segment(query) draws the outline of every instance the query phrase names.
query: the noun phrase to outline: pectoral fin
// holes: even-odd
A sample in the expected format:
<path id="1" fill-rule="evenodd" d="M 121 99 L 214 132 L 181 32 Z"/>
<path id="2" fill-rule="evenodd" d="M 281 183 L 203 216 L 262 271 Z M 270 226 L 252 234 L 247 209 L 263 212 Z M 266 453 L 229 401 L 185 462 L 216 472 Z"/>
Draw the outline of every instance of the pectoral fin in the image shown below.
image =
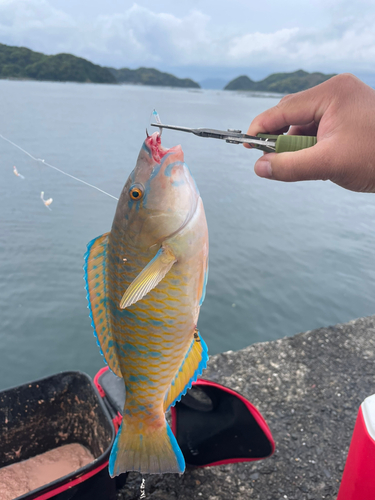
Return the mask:
<path id="1" fill-rule="evenodd" d="M 155 287 L 164 277 L 176 261 L 176 258 L 171 249 L 162 246 L 156 255 L 128 287 L 123 296 L 120 303 L 120 308 L 124 309 L 140 300 Z"/>

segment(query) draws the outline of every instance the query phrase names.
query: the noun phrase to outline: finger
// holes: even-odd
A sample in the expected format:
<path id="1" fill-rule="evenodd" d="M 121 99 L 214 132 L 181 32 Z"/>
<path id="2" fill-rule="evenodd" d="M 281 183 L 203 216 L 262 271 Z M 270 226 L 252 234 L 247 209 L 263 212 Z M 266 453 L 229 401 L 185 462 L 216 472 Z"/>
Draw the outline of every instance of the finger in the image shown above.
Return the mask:
<path id="1" fill-rule="evenodd" d="M 282 127 L 284 128 L 272 132 L 272 135 L 280 135 L 285 133 L 288 132 L 289 128 L 289 126 L 285 127 Z M 243 147 L 244 146 L 249 149 L 251 149 L 254 147 L 249 144 L 245 143 L 243 143 Z"/>
<path id="2" fill-rule="evenodd" d="M 290 95 L 286 96 L 274 107 L 267 110 L 256 117 L 250 125 L 247 134 L 252 135 L 256 135 L 259 133 L 270 132 L 282 129 L 291 125 L 306 125 L 312 122 L 319 123 L 322 115 L 328 104 L 324 85 L 329 82 L 324 83 L 310 89 Z"/>
<path id="3" fill-rule="evenodd" d="M 334 171 L 334 162 L 330 159 L 329 150 L 324 143 L 327 141 L 321 141 L 314 146 L 297 152 L 275 153 L 266 154 L 255 163 L 254 169 L 256 174 L 261 177 L 288 182 L 292 182 L 306 180 L 325 180 L 330 179 Z"/>
<path id="4" fill-rule="evenodd" d="M 311 124 L 303 125 L 295 125 L 291 126 L 288 132 L 288 135 L 295 135 L 312 136 L 316 136 L 317 134 L 318 127 L 316 123 L 314 122 L 309 123 Z"/>
<path id="5" fill-rule="evenodd" d="M 313 122 L 309 123 L 311 124 L 303 125 L 294 125 L 290 127 L 286 127 L 283 129 L 278 130 L 273 132 L 275 135 L 279 135 L 283 134 L 287 131 L 287 135 L 293 135 L 312 136 L 316 136 L 317 134 L 318 126 Z M 252 145 L 244 143 L 243 145 L 248 149 L 252 149 Z"/>
<path id="6" fill-rule="evenodd" d="M 290 127 L 288 126 L 290 125 L 286 126 L 280 129 L 272 131 L 272 135 L 280 135 L 288 132 Z"/>

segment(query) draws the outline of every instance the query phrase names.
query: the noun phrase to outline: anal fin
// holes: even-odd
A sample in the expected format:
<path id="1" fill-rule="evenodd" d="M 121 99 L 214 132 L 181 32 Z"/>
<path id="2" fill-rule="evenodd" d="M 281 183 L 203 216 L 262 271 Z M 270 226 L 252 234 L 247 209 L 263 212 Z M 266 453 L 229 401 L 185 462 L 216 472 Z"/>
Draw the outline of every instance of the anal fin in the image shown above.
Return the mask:
<path id="1" fill-rule="evenodd" d="M 184 359 L 166 395 L 164 402 L 164 410 L 166 411 L 178 401 L 179 401 L 182 397 L 202 373 L 205 368 L 206 368 L 208 359 L 207 347 L 198 330 L 195 330 L 194 334 L 194 338 Z"/>

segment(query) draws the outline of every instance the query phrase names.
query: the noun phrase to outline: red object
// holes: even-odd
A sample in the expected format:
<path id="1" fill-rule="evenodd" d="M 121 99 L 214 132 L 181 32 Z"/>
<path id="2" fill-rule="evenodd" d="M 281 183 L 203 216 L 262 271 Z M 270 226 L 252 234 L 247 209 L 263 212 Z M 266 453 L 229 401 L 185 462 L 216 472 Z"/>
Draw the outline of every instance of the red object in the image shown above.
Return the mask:
<path id="1" fill-rule="evenodd" d="M 93 381 L 99 392 L 100 396 L 104 399 L 106 398 L 106 395 L 104 390 L 101 385 L 99 380 L 102 375 L 109 370 L 109 366 L 105 366 L 99 370 L 95 376 Z M 111 414 L 111 417 L 113 425 L 115 429 L 115 430 L 116 435 L 120 427 L 122 420 L 122 415 L 119 411 L 115 414 Z M 109 404 L 106 404 L 106 405 L 109 410 L 108 405 Z"/>
<path id="2" fill-rule="evenodd" d="M 102 387 L 99 382 L 99 379 L 102 374 L 106 372 L 109 368 L 108 366 L 105 366 L 99 370 L 95 376 L 93 381 L 98 390 L 99 393 L 102 398 L 104 398 L 105 397 L 105 393 Z"/>
<path id="3" fill-rule="evenodd" d="M 359 409 L 352 438 L 337 500 L 375 500 L 375 394 L 365 399 Z"/>

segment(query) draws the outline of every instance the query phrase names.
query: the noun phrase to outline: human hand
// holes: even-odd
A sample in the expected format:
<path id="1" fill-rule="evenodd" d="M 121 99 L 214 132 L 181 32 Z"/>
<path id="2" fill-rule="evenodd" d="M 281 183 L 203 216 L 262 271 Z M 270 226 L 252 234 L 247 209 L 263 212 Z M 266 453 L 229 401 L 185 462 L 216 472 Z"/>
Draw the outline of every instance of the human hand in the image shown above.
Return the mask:
<path id="1" fill-rule="evenodd" d="M 351 74 L 341 74 L 311 89 L 283 97 L 278 105 L 260 114 L 252 122 L 246 134 L 255 136 L 259 133 L 281 134 L 287 132 L 294 135 L 317 135 L 317 144 L 312 147 L 295 152 L 277 153 L 266 153 L 256 163 L 254 169 L 258 176 L 284 181 L 317 180 L 329 180 L 347 189 L 360 192 L 375 192 L 375 91 Z"/>

